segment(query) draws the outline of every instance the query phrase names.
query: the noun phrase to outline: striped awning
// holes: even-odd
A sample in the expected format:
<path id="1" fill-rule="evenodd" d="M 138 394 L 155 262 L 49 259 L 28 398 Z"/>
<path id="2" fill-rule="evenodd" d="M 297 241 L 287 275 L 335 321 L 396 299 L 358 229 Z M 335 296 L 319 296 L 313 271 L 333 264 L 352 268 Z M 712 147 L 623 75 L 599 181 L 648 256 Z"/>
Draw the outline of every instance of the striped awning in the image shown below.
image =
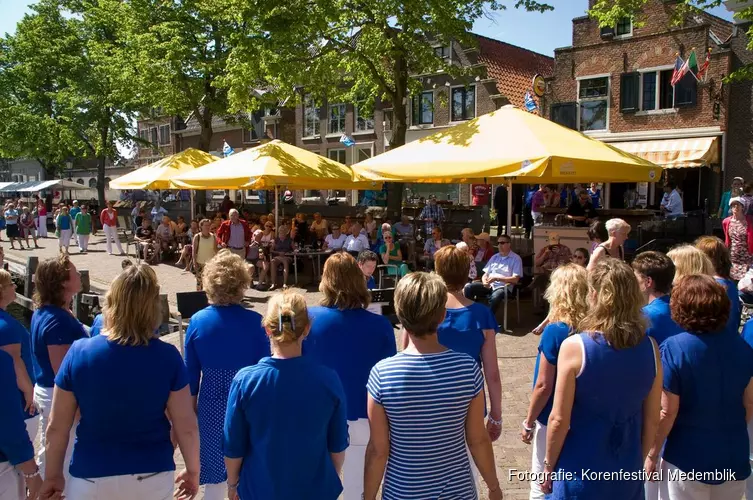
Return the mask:
<path id="1" fill-rule="evenodd" d="M 719 163 L 719 156 L 718 137 L 704 137 L 702 138 L 695 138 L 625 142 L 612 143 L 612 145 L 624 151 L 641 157 L 665 168 L 686 168 L 708 166 Z"/>

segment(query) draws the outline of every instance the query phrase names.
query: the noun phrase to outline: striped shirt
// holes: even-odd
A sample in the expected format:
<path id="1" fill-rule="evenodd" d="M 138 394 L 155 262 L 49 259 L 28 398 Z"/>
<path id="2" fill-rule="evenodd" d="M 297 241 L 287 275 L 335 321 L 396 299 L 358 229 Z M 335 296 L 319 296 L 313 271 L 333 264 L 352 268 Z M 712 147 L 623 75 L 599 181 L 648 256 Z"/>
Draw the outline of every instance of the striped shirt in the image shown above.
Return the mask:
<path id="1" fill-rule="evenodd" d="M 401 353 L 381 361 L 372 369 L 367 387 L 372 398 L 386 410 L 390 431 L 390 451 L 383 487 L 383 500 L 428 500 L 451 499 L 474 500 L 478 498 L 470 467 L 465 438 L 465 422 L 470 401 L 483 390 L 483 378 L 476 362 L 468 355 L 448 350 L 437 354 L 415 355 Z"/>

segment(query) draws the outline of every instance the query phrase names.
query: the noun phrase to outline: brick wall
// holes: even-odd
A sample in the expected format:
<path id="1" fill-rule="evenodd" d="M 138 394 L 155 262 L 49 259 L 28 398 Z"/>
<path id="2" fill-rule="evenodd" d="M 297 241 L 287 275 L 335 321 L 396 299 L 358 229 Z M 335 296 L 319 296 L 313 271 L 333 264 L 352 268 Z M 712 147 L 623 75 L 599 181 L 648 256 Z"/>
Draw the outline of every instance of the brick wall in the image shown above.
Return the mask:
<path id="1" fill-rule="evenodd" d="M 729 105 L 729 121 L 727 143 L 727 154 L 723 184 L 727 190 L 733 177 L 740 176 L 747 181 L 753 181 L 753 82 L 746 81 L 732 84 L 728 87 Z M 730 47 L 733 52 L 731 70 L 739 69 L 743 65 L 753 63 L 753 54 L 745 48 L 749 39 L 746 34 L 749 25 L 738 27 L 738 34 L 730 40 Z"/>
<path id="2" fill-rule="evenodd" d="M 156 127 L 159 141 L 159 127 L 163 125 L 170 125 L 170 143 L 166 145 L 159 145 L 155 148 L 139 145 L 137 148 L 137 154 L 135 160 L 135 164 L 137 168 L 145 165 L 163 157 L 173 154 L 178 151 L 175 137 L 172 133 L 175 131 L 176 121 L 173 117 L 166 116 L 164 117 L 158 117 L 151 119 L 137 121 L 137 135 L 142 130 L 148 131 L 149 135 L 148 140 L 151 140 L 151 129 Z"/>
<path id="3" fill-rule="evenodd" d="M 237 129 L 214 132 L 210 142 L 210 146 L 209 151 L 222 151 L 223 145 L 225 140 L 233 149 L 246 149 L 252 147 L 256 144 L 244 144 L 242 140 L 242 129 L 238 128 Z M 200 135 L 192 135 L 190 136 L 180 136 L 180 140 L 179 147 L 181 151 L 190 148 L 199 148 Z"/>

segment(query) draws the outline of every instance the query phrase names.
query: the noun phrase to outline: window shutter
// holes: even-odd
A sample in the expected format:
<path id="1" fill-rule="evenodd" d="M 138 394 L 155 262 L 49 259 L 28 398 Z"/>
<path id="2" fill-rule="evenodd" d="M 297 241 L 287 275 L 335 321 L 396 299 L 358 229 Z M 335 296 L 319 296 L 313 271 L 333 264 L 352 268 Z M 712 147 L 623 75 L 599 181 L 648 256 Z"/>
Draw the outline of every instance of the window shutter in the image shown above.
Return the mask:
<path id="1" fill-rule="evenodd" d="M 612 26 L 608 26 L 604 27 L 600 27 L 600 36 L 603 38 L 610 38 L 614 37 L 615 33 L 615 28 Z"/>
<path id="2" fill-rule="evenodd" d="M 550 111 L 551 120 L 561 125 L 574 130 L 577 130 L 577 103 L 572 102 L 570 103 L 561 103 L 552 105 Z"/>
<path id="3" fill-rule="evenodd" d="M 678 83 L 675 88 L 675 106 L 680 107 L 685 107 L 697 105 L 697 92 L 698 90 L 696 78 L 691 73 L 687 73 Z"/>
<path id="4" fill-rule="evenodd" d="M 624 113 L 632 113 L 638 111 L 639 98 L 640 74 L 638 73 L 625 73 L 621 75 L 620 96 L 620 110 Z"/>

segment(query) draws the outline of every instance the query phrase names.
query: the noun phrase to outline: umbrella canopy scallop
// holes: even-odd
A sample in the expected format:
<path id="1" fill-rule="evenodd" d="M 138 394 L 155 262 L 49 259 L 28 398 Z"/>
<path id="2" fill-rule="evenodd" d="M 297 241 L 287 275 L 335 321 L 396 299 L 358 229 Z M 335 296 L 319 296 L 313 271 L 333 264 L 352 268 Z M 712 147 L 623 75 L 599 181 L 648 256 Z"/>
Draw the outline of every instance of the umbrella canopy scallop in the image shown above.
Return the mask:
<path id="1" fill-rule="evenodd" d="M 179 175 L 193 170 L 218 160 L 219 158 L 206 152 L 194 148 L 190 148 L 143 167 L 111 181 L 110 188 L 122 190 L 127 189 L 172 189 L 176 187 L 171 183 L 171 179 Z"/>

